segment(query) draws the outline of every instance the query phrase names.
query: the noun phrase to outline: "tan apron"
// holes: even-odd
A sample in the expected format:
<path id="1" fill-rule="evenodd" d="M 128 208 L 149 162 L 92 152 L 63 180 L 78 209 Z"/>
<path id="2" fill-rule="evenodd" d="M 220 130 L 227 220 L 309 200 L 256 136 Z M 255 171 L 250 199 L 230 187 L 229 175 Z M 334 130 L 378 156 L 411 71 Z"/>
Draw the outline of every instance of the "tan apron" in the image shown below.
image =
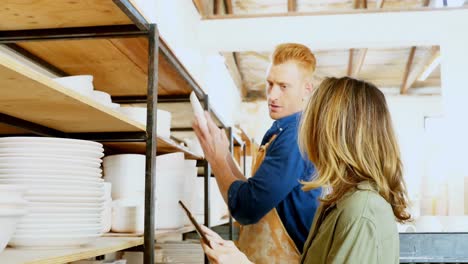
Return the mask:
<path id="1" fill-rule="evenodd" d="M 300 259 L 300 253 L 295 244 L 288 234 L 275 208 L 268 212 L 258 223 L 244 226 L 240 226 L 239 239 L 237 243 L 240 250 L 245 253 L 249 260 L 257 264 L 290 263 L 299 263 Z M 257 171 L 264 159 L 267 149 L 276 136 L 275 134 L 268 143 L 260 147 L 252 168 L 252 176 Z"/>

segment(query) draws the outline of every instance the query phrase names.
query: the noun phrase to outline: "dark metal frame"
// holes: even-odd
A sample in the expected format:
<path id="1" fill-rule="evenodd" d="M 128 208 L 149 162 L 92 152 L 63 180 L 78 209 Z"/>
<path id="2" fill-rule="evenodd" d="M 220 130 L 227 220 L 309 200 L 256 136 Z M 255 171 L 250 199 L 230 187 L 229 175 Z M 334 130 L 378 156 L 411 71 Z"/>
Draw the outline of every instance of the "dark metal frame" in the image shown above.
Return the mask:
<path id="1" fill-rule="evenodd" d="M 0 113 L 0 122 L 28 131 L 38 136 L 46 136 L 83 139 L 104 142 L 146 142 L 145 194 L 145 218 L 144 245 L 136 248 L 144 251 L 144 264 L 154 264 L 155 224 L 156 214 L 154 200 L 155 192 L 157 141 L 157 103 L 189 102 L 188 96 L 158 96 L 158 62 L 159 52 L 173 65 L 178 72 L 187 82 L 202 102 L 205 110 L 214 114 L 216 120 L 221 127 L 225 128 L 225 124 L 211 108 L 209 104 L 209 98 L 192 78 L 183 66 L 175 57 L 166 45 L 160 42 L 157 24 L 149 24 L 133 5 L 127 0 L 112 0 L 135 24 L 129 25 L 121 25 L 63 28 L 23 30 L 0 31 L 0 44 L 5 44 L 15 51 L 37 63 L 41 66 L 60 76 L 66 76 L 66 72 L 61 70 L 17 45 L 18 42 L 37 41 L 47 41 L 71 39 L 124 38 L 147 37 L 149 41 L 148 92 L 146 96 L 127 96 L 113 97 L 114 101 L 121 103 L 147 103 L 147 133 L 141 132 L 80 133 L 66 133 L 8 115 Z M 205 161 L 199 164 L 204 166 L 204 187 L 205 225 L 210 227 L 210 183 L 211 169 L 209 163 Z M 231 135 L 231 146 L 233 141 Z M 208 263 L 206 257 L 204 262 Z"/>
<path id="2" fill-rule="evenodd" d="M 155 218 L 154 196 L 156 172 L 154 168 L 156 164 L 157 143 L 157 124 L 156 120 L 158 91 L 158 66 L 159 36 L 156 24 L 148 24 L 143 17 L 128 0 L 114 0 L 114 2 L 135 24 L 129 25 L 85 27 L 24 30 L 0 31 L 0 44 L 6 44 L 12 49 L 51 71 L 60 75 L 67 74 L 16 45 L 17 42 L 32 41 L 45 41 L 71 39 L 121 38 L 147 37 L 149 42 L 148 87 L 148 94 L 146 100 L 148 111 L 146 133 L 142 132 L 129 133 L 125 132 L 101 133 L 67 133 L 4 114 L 0 114 L 0 122 L 20 128 L 40 136 L 66 137 L 93 140 L 104 142 L 146 142 L 145 194 L 145 219 L 144 246 L 139 248 L 144 250 L 144 264 L 154 264 L 154 250 L 155 236 L 154 232 Z M 172 61 L 177 61 L 174 57 Z"/>

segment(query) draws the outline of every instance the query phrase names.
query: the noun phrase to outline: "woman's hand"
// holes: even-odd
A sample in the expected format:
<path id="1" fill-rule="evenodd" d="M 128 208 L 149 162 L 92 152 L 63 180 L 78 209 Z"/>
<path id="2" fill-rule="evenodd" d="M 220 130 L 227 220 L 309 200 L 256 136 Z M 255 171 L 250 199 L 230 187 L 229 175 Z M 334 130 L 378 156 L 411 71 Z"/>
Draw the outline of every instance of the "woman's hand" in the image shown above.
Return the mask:
<path id="1" fill-rule="evenodd" d="M 211 264 L 253 264 L 248 259 L 235 245 L 232 241 L 228 241 L 224 240 L 216 233 L 210 229 L 204 226 L 201 226 L 203 231 L 207 237 L 210 242 L 210 245 L 207 245 L 201 240 L 202 247 L 208 258 Z"/>
<path id="2" fill-rule="evenodd" d="M 199 121 L 197 117 L 193 122 L 192 126 L 204 152 L 206 160 L 211 164 L 215 165 L 220 162 L 226 162 L 226 158 L 229 153 L 229 141 L 224 130 L 218 128 L 212 119 L 208 112 L 204 112 L 207 122 L 207 128 L 199 126 Z"/>

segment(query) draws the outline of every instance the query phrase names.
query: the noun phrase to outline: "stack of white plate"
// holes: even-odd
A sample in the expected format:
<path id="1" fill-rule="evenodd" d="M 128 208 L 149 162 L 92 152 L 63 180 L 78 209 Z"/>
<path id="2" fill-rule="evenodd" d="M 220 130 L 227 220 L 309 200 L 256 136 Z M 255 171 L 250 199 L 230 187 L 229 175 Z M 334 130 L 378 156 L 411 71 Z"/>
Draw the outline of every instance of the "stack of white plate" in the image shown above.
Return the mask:
<path id="1" fill-rule="evenodd" d="M 105 92 L 94 90 L 93 79 L 93 75 L 76 75 L 74 76 L 70 76 L 64 77 L 54 78 L 55 81 L 64 87 L 68 89 L 90 98 L 101 104 L 111 108 L 116 109 L 120 107 L 120 105 L 112 102 L 110 94 Z"/>
<path id="2" fill-rule="evenodd" d="M 2 252 L 15 232 L 17 224 L 21 218 L 26 214 L 26 208 L 27 204 L 23 197 L 25 191 L 24 187 L 13 185 L 6 185 L 0 184 L 0 252 Z"/>
<path id="3" fill-rule="evenodd" d="M 20 220 L 15 233 L 9 244 L 13 246 L 24 247 L 70 247 L 83 245 L 100 236 L 102 228 L 102 214 L 104 206 L 104 184 L 101 178 L 102 172 L 100 168 L 103 154 L 102 144 L 90 141 L 53 138 L 23 137 L 0 138 L 0 184 L 13 184 L 23 186 L 27 189 L 25 198 L 28 202 L 27 208 L 28 214 Z"/>

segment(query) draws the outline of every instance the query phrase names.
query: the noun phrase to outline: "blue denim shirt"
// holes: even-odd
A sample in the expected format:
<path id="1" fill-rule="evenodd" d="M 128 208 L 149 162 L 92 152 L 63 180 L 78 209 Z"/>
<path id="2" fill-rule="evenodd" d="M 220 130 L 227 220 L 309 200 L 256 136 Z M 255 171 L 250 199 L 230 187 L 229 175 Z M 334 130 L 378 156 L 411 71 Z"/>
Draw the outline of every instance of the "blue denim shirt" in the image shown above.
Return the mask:
<path id="1" fill-rule="evenodd" d="M 228 192 L 228 204 L 231 214 L 241 225 L 255 224 L 272 209 L 276 208 L 286 230 L 301 252 L 305 241 L 309 233 L 314 216 L 319 204 L 318 200 L 322 191 L 318 189 L 306 192 L 302 191 L 300 181 L 308 181 L 314 173 L 314 167 L 312 163 L 301 155 L 297 142 L 299 124 L 301 116 L 300 112 L 275 121 L 262 140 L 262 145 L 266 144 L 275 133 L 278 137 L 270 144 L 263 162 L 256 173 L 246 181 L 239 180 L 232 183 Z"/>

